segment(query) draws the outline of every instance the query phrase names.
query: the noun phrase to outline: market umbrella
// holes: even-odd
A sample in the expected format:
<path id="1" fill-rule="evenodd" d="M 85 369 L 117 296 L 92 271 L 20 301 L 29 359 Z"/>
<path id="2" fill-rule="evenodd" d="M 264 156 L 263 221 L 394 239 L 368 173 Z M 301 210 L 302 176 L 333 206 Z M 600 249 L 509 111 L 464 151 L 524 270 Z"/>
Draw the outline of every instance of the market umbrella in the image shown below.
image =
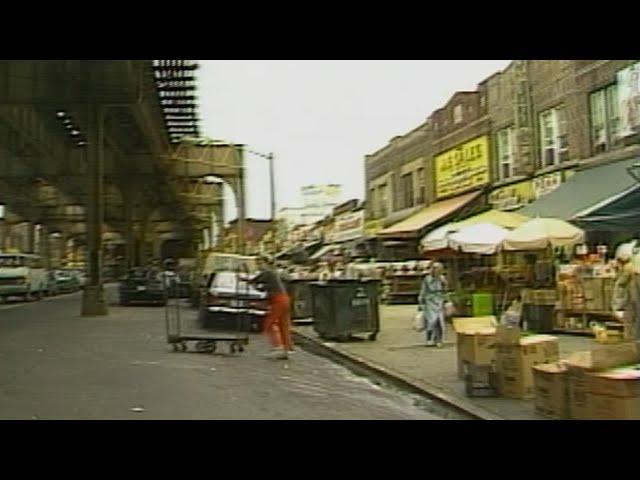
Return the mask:
<path id="1" fill-rule="evenodd" d="M 458 231 L 464 227 L 480 224 L 490 224 L 508 229 L 512 229 L 518 227 L 529 220 L 531 218 L 514 212 L 505 212 L 493 209 L 457 222 L 452 222 L 436 229 L 430 232 L 421 240 L 421 244 L 423 251 L 431 251 L 444 249 L 449 246 L 448 238 L 449 234 Z"/>
<path id="2" fill-rule="evenodd" d="M 457 225 L 454 223 L 450 223 L 435 229 L 427 234 L 420 242 L 423 251 L 433 251 L 448 248 L 448 235 L 453 232 L 457 231 Z"/>
<path id="3" fill-rule="evenodd" d="M 492 209 L 457 222 L 458 228 L 465 226 L 484 223 L 492 224 L 509 229 L 513 229 L 532 219 L 530 217 L 514 212 L 509 212 Z"/>
<path id="4" fill-rule="evenodd" d="M 523 224 L 509 233 L 505 238 L 503 245 L 506 250 L 538 250 L 547 248 L 548 246 L 557 247 L 574 245 L 584 242 L 584 231 L 562 220 L 551 218 L 535 218 Z"/>
<path id="5" fill-rule="evenodd" d="M 449 245 L 451 248 L 458 249 L 466 253 L 472 253 L 490 255 L 496 253 L 499 249 L 504 239 L 510 231 L 506 229 L 490 223 L 479 223 L 460 228 L 457 232 L 448 235 Z"/>

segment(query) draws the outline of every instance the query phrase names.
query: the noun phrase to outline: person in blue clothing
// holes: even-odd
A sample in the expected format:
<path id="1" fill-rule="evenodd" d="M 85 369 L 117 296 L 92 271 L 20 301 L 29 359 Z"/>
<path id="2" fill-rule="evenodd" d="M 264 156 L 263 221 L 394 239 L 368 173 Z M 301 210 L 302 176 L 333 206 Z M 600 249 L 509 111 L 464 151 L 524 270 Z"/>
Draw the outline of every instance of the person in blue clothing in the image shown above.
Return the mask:
<path id="1" fill-rule="evenodd" d="M 443 272 L 443 267 L 441 263 L 435 262 L 423 280 L 419 298 L 419 308 L 423 313 L 424 328 L 426 333 L 427 346 L 435 345 L 441 348 L 445 332 L 445 306 L 447 286 L 447 282 Z"/>

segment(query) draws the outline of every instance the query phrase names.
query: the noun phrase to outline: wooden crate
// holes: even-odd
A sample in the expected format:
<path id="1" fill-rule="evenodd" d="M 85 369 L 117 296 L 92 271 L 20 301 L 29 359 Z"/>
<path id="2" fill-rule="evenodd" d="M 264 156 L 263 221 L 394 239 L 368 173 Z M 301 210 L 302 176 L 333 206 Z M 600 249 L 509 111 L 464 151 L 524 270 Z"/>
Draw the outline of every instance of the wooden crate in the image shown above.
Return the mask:
<path id="1" fill-rule="evenodd" d="M 468 397 L 494 397 L 498 396 L 497 389 L 497 374 L 493 365 L 474 365 L 469 362 L 463 362 L 464 377 L 465 385 L 465 392 Z"/>

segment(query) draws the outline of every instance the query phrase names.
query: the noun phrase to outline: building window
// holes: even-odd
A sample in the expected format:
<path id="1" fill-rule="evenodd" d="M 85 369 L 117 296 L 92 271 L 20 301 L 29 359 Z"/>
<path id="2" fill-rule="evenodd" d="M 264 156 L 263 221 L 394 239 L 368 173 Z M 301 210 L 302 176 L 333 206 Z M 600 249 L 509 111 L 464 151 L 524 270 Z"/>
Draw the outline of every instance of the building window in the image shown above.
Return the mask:
<path id="1" fill-rule="evenodd" d="M 402 208 L 408 208 L 413 206 L 413 176 L 410 172 L 409 174 L 402 175 L 401 178 L 402 200 L 403 198 Z"/>
<path id="2" fill-rule="evenodd" d="M 417 187 L 417 193 L 418 195 L 416 201 L 417 204 L 425 204 L 425 187 L 424 168 L 419 168 L 416 173 L 417 179 L 416 183 Z"/>
<path id="3" fill-rule="evenodd" d="M 499 177 L 502 180 L 507 179 L 513 176 L 514 149 L 513 146 L 514 130 L 512 126 L 501 130 L 497 133 L 497 150 Z"/>
<path id="4" fill-rule="evenodd" d="M 369 189 L 369 197 L 368 204 L 370 205 L 371 213 L 373 217 L 374 218 L 378 218 L 378 211 L 377 192 L 376 188 L 373 187 Z"/>
<path id="5" fill-rule="evenodd" d="M 541 152 L 541 168 L 557 165 L 561 162 L 568 160 L 568 136 L 565 107 L 561 106 L 542 112 L 539 117 Z"/>
<path id="6" fill-rule="evenodd" d="M 619 142 L 619 118 L 618 109 L 617 86 L 614 84 L 594 92 L 590 96 L 591 140 L 594 154 L 602 153 L 609 150 Z"/>
<path id="7" fill-rule="evenodd" d="M 456 105 L 454 108 L 453 113 L 454 119 L 454 123 L 457 124 L 461 123 L 463 119 L 463 105 Z"/>
<path id="8" fill-rule="evenodd" d="M 378 203 L 379 207 L 379 211 L 380 217 L 386 217 L 388 212 L 387 206 L 388 206 L 388 184 L 384 184 L 379 187 Z"/>
<path id="9" fill-rule="evenodd" d="M 480 107 L 483 108 L 486 106 L 486 97 L 485 95 L 481 95 L 480 98 Z"/>

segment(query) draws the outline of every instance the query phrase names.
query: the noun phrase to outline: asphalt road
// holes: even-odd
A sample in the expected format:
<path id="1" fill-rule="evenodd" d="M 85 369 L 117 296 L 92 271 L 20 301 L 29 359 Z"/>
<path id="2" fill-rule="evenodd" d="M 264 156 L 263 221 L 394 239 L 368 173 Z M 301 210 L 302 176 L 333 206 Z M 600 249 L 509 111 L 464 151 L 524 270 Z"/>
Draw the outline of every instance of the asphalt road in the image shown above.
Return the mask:
<path id="1" fill-rule="evenodd" d="M 263 357 L 268 348 L 262 336 L 252 335 L 246 351 L 240 355 L 185 353 L 174 353 L 165 343 L 164 308 L 155 307 L 122 307 L 111 305 L 108 317 L 83 317 L 79 316 L 81 293 L 76 293 L 27 304 L 21 303 L 0 305 L 0 419 L 282 419 L 305 420 L 332 419 L 438 419 L 418 405 L 410 396 L 380 387 L 327 360 L 299 350 L 287 361 L 270 360 Z M 115 301 L 115 288 L 108 289 L 110 301 Z M 185 310 L 189 322 L 196 314 Z"/>

